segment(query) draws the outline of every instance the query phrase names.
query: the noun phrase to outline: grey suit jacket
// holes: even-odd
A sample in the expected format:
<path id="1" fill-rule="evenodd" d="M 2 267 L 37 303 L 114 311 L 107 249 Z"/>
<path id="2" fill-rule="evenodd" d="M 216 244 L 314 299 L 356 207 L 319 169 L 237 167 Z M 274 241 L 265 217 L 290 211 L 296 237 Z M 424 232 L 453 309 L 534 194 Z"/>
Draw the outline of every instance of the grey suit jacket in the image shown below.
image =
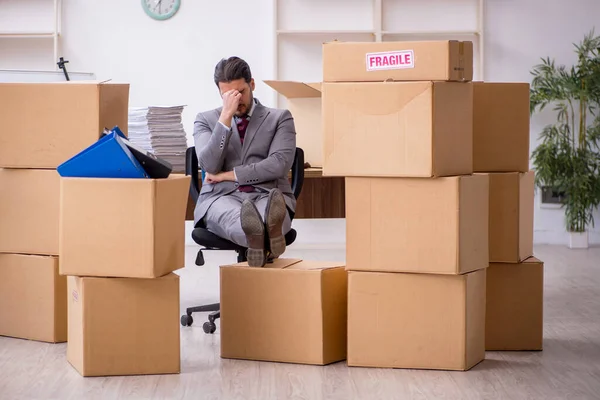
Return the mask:
<path id="1" fill-rule="evenodd" d="M 295 211 L 296 201 L 287 175 L 294 161 L 296 145 L 296 133 L 293 117 L 288 110 L 269 108 L 264 106 L 256 99 L 256 104 L 247 127 L 243 146 L 234 120 L 229 130 L 218 122 L 222 107 L 197 114 L 194 126 L 194 141 L 200 169 L 212 174 L 234 170 L 239 182 L 221 182 L 214 184 L 203 183 L 194 213 L 195 224 L 202 220 L 211 204 L 219 197 L 236 191 L 239 185 L 251 185 L 265 189 L 278 188 L 283 192 L 288 209 Z"/>

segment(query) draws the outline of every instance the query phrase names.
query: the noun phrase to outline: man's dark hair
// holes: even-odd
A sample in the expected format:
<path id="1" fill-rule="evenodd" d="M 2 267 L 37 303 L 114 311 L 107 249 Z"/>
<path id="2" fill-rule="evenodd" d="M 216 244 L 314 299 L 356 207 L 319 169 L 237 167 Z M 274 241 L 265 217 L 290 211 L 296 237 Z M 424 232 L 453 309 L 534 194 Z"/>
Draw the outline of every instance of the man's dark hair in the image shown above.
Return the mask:
<path id="1" fill-rule="evenodd" d="M 243 59 L 234 56 L 227 59 L 223 59 L 216 64 L 214 75 L 214 81 L 218 88 L 220 82 L 228 83 L 229 82 L 240 79 L 244 79 L 248 83 L 250 83 L 252 78 L 250 67 Z"/>

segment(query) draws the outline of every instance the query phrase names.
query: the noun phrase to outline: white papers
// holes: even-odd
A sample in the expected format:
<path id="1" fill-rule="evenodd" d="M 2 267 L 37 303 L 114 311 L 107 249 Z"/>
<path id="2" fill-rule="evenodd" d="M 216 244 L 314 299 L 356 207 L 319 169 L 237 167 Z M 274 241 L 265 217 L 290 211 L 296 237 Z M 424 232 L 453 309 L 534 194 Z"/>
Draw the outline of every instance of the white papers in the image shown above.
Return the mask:
<path id="1" fill-rule="evenodd" d="M 147 107 L 130 107 L 128 119 L 128 137 L 131 142 L 141 148 L 172 164 L 174 173 L 181 173 L 185 171 L 185 154 L 187 147 L 187 143 L 186 134 L 182 122 L 182 114 L 184 106 L 149 106 Z"/>

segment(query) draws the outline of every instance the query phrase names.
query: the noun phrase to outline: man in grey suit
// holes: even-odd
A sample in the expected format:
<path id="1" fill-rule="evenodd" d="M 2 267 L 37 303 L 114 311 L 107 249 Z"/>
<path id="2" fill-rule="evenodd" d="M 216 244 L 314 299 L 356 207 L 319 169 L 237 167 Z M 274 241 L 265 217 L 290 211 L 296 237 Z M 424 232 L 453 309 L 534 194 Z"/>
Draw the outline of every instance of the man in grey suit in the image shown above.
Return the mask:
<path id="1" fill-rule="evenodd" d="M 288 177 L 294 159 L 296 146 L 296 135 L 293 117 L 289 111 L 265 107 L 253 95 L 255 84 L 250 68 L 245 61 L 237 57 L 220 60 L 215 68 L 214 79 L 223 100 L 223 106 L 197 115 L 194 128 L 195 146 L 200 168 L 206 173 L 194 214 L 195 226 L 202 226 L 221 237 L 248 248 L 247 257 L 250 266 L 263 267 L 269 257 L 278 258 L 286 249 L 284 236 L 291 228 L 291 221 L 288 210 L 295 211 L 296 203 Z"/>

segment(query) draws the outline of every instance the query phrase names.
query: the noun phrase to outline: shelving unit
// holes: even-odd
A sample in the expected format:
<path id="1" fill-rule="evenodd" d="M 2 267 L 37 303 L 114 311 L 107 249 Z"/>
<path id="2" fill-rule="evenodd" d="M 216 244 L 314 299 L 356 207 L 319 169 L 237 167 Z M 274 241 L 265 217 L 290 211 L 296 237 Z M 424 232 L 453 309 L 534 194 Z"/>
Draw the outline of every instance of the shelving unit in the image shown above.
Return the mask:
<path id="1" fill-rule="evenodd" d="M 62 0 L 53 0 L 53 5 L 52 22 L 48 25 L 52 25 L 52 29 L 39 31 L 15 30 L 11 29 L 7 30 L 3 30 L 3 28 L 0 24 L 0 40 L 11 39 L 21 39 L 25 40 L 30 39 L 52 39 L 53 49 L 53 60 L 51 61 L 54 69 L 57 70 L 59 69 L 57 65 L 59 49 L 59 39 L 62 29 L 62 23 L 61 19 L 62 11 Z M 22 5 L 24 2 L 20 2 Z"/>
<path id="2" fill-rule="evenodd" d="M 471 40 L 474 44 L 474 80 L 484 80 L 484 14 L 485 0 L 273 0 L 274 20 L 274 79 L 308 81 L 321 81 L 321 53 L 322 43 L 333 40 L 350 41 L 396 41 L 419 40 Z M 275 93 L 275 103 L 279 105 L 283 99 Z"/>

